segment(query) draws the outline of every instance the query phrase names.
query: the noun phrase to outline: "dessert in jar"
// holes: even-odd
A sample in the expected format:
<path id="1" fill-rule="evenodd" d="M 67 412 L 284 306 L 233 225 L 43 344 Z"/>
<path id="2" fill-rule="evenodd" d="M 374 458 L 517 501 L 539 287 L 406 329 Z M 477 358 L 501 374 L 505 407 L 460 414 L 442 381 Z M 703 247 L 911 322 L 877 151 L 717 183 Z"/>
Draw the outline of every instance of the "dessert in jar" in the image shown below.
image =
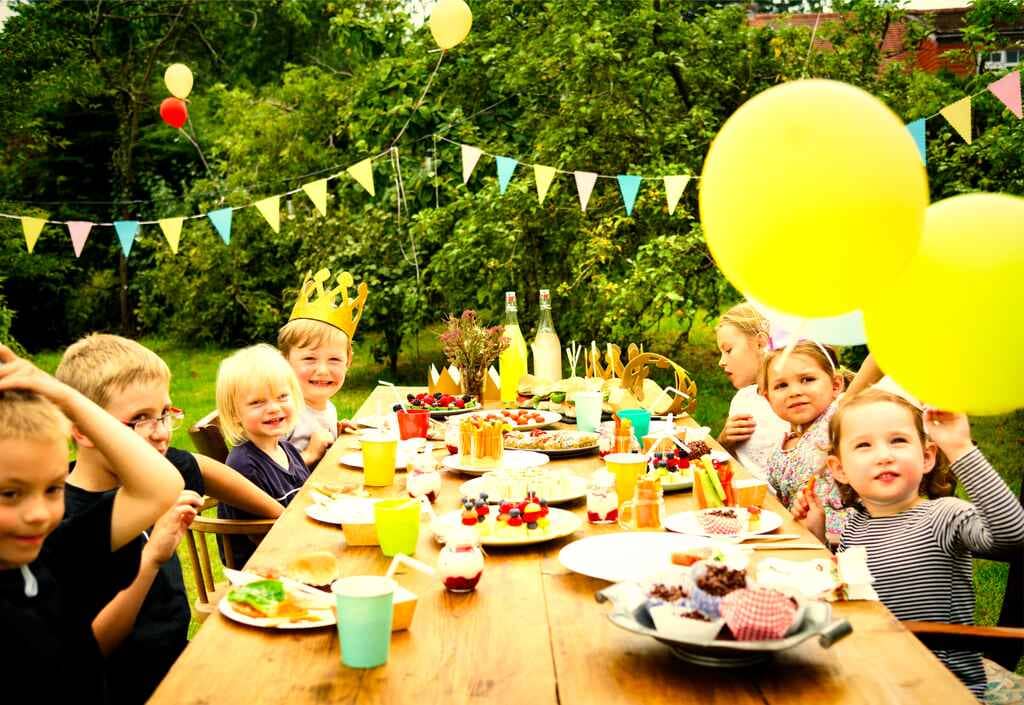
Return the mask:
<path id="1" fill-rule="evenodd" d="M 459 453 L 460 433 L 460 428 L 462 420 L 456 417 L 447 420 L 445 425 L 444 438 L 447 451 L 453 455 Z"/>
<path id="2" fill-rule="evenodd" d="M 495 467 L 500 464 L 503 454 L 503 432 L 505 425 L 502 421 L 488 419 L 480 417 L 473 417 L 463 421 L 459 427 L 459 443 L 460 459 L 463 465 L 473 467 Z"/>
<path id="3" fill-rule="evenodd" d="M 430 503 L 434 503 L 441 488 L 441 477 L 438 471 L 436 460 L 425 446 L 421 452 L 416 453 L 409 464 L 406 489 L 409 495 L 415 498 L 426 497 Z"/>
<path id="4" fill-rule="evenodd" d="M 615 476 L 607 470 L 599 469 L 593 473 L 589 484 L 586 499 L 587 515 L 589 523 L 598 524 L 604 524 L 615 523 L 618 518 L 618 497 L 615 487 Z"/>
<path id="5" fill-rule="evenodd" d="M 445 546 L 440 551 L 437 566 L 437 571 L 446 589 L 452 592 L 468 592 L 475 589 L 481 577 L 484 565 L 484 556 L 479 544 L 477 533 L 471 529 L 460 528 L 452 531 Z"/>

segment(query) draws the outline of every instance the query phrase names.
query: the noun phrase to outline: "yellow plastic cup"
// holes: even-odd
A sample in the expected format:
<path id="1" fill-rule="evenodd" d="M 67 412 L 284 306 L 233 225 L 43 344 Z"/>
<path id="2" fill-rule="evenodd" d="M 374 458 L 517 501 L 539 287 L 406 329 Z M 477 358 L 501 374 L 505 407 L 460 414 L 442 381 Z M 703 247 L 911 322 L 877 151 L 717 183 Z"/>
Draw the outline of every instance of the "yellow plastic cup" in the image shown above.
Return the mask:
<path id="1" fill-rule="evenodd" d="M 377 501 L 374 505 L 375 522 L 382 552 L 385 556 L 392 557 L 399 553 L 410 555 L 415 553 L 419 536 L 421 506 L 418 500 L 410 498 Z"/>
<path id="2" fill-rule="evenodd" d="M 360 439 L 360 445 L 362 450 L 364 471 L 364 485 L 383 487 L 392 485 L 395 476 L 398 442 L 397 438 L 381 436 L 367 436 Z"/>
<path id="3" fill-rule="evenodd" d="M 647 465 L 647 460 L 645 455 L 638 453 L 613 453 L 604 457 L 607 468 L 615 477 L 615 484 L 619 507 L 626 501 L 632 499 L 638 478 L 643 474 Z"/>

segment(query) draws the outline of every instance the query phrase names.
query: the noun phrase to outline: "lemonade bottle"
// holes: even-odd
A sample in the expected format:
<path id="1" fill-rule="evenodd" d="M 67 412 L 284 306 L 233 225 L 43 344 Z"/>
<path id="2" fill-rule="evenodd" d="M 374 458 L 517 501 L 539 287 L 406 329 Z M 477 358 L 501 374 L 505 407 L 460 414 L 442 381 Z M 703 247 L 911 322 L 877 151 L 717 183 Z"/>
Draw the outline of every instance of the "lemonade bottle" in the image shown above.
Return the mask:
<path id="1" fill-rule="evenodd" d="M 518 324 L 517 311 L 516 292 L 505 292 L 506 312 L 503 332 L 510 342 L 508 348 L 500 354 L 499 363 L 501 402 L 506 406 L 517 406 L 517 389 L 521 378 L 526 374 L 527 366 L 527 349 L 525 340 Z"/>

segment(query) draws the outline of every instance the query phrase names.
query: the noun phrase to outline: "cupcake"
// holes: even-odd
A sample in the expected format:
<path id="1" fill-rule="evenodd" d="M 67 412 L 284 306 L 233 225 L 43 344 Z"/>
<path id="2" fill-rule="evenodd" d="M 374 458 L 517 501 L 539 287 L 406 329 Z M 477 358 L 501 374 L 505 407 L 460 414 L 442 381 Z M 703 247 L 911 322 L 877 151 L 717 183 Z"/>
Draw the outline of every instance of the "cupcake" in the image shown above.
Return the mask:
<path id="1" fill-rule="evenodd" d="M 722 599 L 731 592 L 747 587 L 746 570 L 734 570 L 723 564 L 702 562 L 694 565 L 694 587 L 689 596 L 690 601 L 695 608 L 706 616 L 715 619 L 721 617 L 720 606 Z"/>
<path id="2" fill-rule="evenodd" d="M 739 641 L 749 641 L 772 640 L 783 638 L 797 620 L 798 606 L 794 600 L 781 592 L 767 588 L 735 590 L 721 599 L 720 611 L 735 638 Z"/>

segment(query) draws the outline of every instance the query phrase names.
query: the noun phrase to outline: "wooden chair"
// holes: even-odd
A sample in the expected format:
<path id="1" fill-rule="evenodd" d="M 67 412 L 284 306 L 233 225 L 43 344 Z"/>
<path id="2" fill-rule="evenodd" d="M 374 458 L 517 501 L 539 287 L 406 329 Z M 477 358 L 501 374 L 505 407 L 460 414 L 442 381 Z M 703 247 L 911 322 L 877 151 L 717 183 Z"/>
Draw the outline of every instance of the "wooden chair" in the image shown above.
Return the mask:
<path id="1" fill-rule="evenodd" d="M 195 518 L 186 536 L 198 596 L 192 607 L 193 617 L 201 623 L 213 611 L 226 590 L 227 582 L 215 583 L 213 569 L 206 536 L 213 533 L 224 557 L 224 561 L 227 568 L 240 568 L 234 564 L 230 538 L 240 536 L 264 536 L 276 522 L 271 519 L 235 520 L 204 516 L 200 513 Z M 206 497 L 200 512 L 215 507 L 218 502 L 214 499 Z"/>
<path id="2" fill-rule="evenodd" d="M 218 423 L 218 412 L 214 410 L 202 418 L 189 428 L 189 435 L 198 452 L 222 463 L 226 460 L 229 450 L 225 442 Z"/>

